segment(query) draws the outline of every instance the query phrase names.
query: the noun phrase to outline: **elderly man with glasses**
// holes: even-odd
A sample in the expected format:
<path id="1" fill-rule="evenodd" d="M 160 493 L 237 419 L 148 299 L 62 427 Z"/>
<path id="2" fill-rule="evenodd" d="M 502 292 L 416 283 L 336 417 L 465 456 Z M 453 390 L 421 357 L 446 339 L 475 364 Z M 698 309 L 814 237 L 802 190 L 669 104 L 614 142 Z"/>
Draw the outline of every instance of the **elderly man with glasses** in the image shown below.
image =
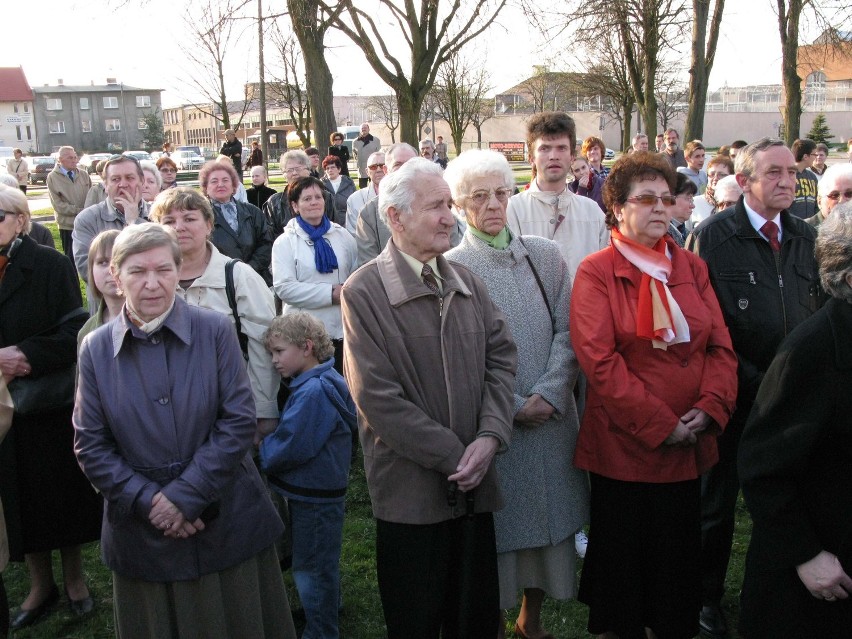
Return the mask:
<path id="1" fill-rule="evenodd" d="M 820 226 L 827 218 L 831 212 L 838 204 L 852 200 L 852 163 L 831 165 L 823 175 L 818 186 L 817 204 L 819 208 L 816 214 L 804 221 L 815 227 Z"/>
<path id="2" fill-rule="evenodd" d="M 347 203 L 346 229 L 355 236 L 357 224 L 359 214 L 367 203 L 378 196 L 379 184 L 386 174 L 385 154 L 381 152 L 375 152 L 369 156 L 367 163 L 367 169 L 370 181 L 366 186 L 362 186 L 356 192 L 349 196 Z"/>
<path id="3" fill-rule="evenodd" d="M 270 197 L 263 206 L 263 212 L 272 230 L 274 239 L 282 234 L 285 226 L 294 216 L 289 203 L 286 189 Z M 282 172 L 287 180 L 288 186 L 296 180 L 310 175 L 312 164 L 310 158 L 304 151 L 294 150 L 283 154 L 280 158 L 280 165 Z M 342 215 L 337 220 L 332 195 L 327 191 L 322 191 L 325 202 L 324 215 L 331 221 L 345 226 L 345 220 Z"/>

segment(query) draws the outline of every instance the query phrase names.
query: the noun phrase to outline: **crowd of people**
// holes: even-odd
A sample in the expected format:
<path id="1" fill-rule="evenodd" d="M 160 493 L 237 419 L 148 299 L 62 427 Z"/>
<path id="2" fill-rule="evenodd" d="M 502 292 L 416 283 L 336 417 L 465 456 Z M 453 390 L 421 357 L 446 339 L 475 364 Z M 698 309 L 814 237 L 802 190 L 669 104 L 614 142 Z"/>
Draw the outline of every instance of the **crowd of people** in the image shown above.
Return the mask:
<path id="1" fill-rule="evenodd" d="M 63 252 L 42 245 L 16 176 L 0 192 L 0 573 L 8 560 L 26 562 L 30 591 L 11 617 L 0 577 L 0 634 L 39 623 L 60 601 L 50 554 L 60 550 L 65 597 L 74 615 L 88 616 L 96 604 L 84 580 L 80 545 L 97 540 L 111 574 L 117 637 L 296 637 L 278 556 L 283 537 L 290 539 L 292 575 L 305 613 L 304 639 L 339 637 L 340 565 L 348 474 L 355 444 L 360 441 L 376 529 L 376 579 L 389 638 L 505 637 L 505 611 L 521 604 L 513 625 L 516 637 L 546 639 L 543 602 L 576 598 L 589 607 L 588 631 L 606 639 L 720 637 L 729 635 L 723 600 L 740 488 L 754 522 L 741 594 L 740 633 L 747 639 L 841 637 L 851 629 L 852 436 L 846 415 L 852 317 L 852 162 L 826 166 L 827 149 L 808 140 L 735 142 L 708 159 L 705 145 L 667 129 L 652 150 L 644 134 L 611 166 L 601 138 L 578 140 L 571 116 L 544 112 L 528 119 L 526 141 L 534 177 L 521 191 L 503 154 L 471 149 L 450 160 L 443 140 L 383 146 L 364 123 L 351 150 L 336 131 L 324 159 L 316 148 L 284 153 L 279 162 L 288 185 L 281 193 L 270 188 L 259 147 L 244 164 L 241 144 L 229 129 L 219 157 L 200 168 L 200 189 L 177 186 L 175 162 L 166 154 L 153 165 L 119 154 L 96 167 L 103 181 L 93 186 L 71 147 L 63 147 L 48 180 Z M 78 280 L 85 282 L 90 317 L 87 321 Z M 349 175 L 350 158 L 357 164 L 359 188 Z"/>

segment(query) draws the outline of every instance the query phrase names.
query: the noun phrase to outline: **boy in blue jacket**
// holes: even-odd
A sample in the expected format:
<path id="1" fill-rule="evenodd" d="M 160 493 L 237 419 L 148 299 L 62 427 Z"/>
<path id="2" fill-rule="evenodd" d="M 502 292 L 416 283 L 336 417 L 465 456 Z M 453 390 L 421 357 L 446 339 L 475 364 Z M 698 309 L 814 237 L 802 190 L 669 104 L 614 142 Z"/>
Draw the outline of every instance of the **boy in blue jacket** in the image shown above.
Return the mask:
<path id="1" fill-rule="evenodd" d="M 270 351 L 274 367 L 284 378 L 292 378 L 289 384 L 290 393 L 275 431 L 264 439 L 260 446 L 261 465 L 274 489 L 287 498 L 291 519 L 293 550 L 293 575 L 305 613 L 307 624 L 302 635 L 303 639 L 334 639 L 338 638 L 339 571 L 344 515 L 344 502 L 352 451 L 353 432 L 358 429 L 355 407 L 344 378 L 334 370 L 333 345 L 321 321 L 302 311 L 275 317 L 265 336 L 265 346 Z"/>

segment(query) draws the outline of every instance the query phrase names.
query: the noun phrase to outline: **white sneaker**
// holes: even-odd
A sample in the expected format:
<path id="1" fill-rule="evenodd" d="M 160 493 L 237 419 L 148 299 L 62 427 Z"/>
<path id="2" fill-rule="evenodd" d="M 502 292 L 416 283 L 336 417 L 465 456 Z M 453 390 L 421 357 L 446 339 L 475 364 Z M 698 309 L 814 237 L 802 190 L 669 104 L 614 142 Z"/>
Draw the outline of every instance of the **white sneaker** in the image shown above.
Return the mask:
<path id="1" fill-rule="evenodd" d="M 578 556 L 581 559 L 585 558 L 586 553 L 588 544 L 588 540 L 587 536 L 583 530 L 579 530 L 575 535 L 575 549 Z"/>

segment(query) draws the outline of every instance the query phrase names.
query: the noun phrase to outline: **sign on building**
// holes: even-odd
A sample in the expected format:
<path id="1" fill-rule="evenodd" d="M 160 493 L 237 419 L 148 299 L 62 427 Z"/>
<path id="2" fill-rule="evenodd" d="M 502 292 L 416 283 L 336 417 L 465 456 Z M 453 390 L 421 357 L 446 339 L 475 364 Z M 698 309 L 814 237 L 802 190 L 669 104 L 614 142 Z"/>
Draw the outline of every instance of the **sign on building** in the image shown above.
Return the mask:
<path id="1" fill-rule="evenodd" d="M 489 149 L 495 151 L 502 153 L 506 157 L 507 161 L 522 162 L 526 160 L 525 151 L 525 142 L 499 142 L 489 142 Z"/>

